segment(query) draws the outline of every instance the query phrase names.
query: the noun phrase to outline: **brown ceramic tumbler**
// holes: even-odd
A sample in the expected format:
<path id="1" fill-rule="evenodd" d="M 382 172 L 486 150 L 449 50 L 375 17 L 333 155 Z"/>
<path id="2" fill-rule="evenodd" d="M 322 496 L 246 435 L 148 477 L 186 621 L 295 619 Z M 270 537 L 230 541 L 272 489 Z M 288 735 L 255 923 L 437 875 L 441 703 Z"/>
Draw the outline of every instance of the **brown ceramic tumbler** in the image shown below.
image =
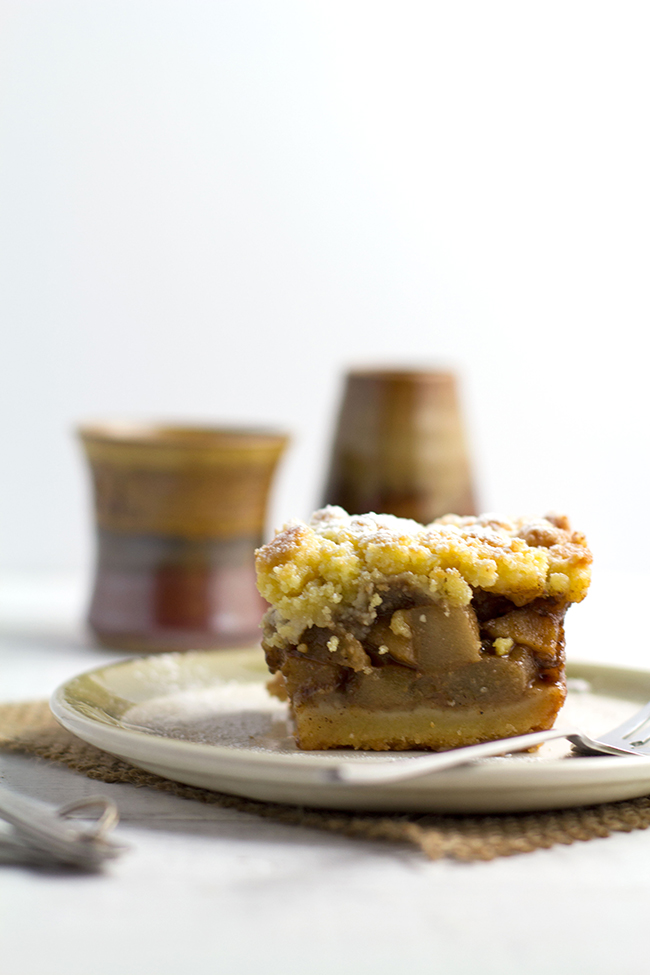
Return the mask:
<path id="1" fill-rule="evenodd" d="M 404 370 L 359 370 L 348 373 L 338 421 L 324 503 L 340 505 L 350 513 L 381 512 L 411 518 L 426 524 L 445 513 L 465 515 L 475 513 L 475 498 L 455 375 L 451 372 Z"/>
<path id="2" fill-rule="evenodd" d="M 259 622 L 265 606 L 255 587 L 254 550 L 263 540 L 268 494 L 274 471 L 288 438 L 274 431 L 100 424 L 82 427 L 79 433 L 93 476 L 97 530 L 97 556 L 96 573 L 88 623 L 102 645 L 138 651 L 199 649 L 241 645 L 259 640 Z"/>

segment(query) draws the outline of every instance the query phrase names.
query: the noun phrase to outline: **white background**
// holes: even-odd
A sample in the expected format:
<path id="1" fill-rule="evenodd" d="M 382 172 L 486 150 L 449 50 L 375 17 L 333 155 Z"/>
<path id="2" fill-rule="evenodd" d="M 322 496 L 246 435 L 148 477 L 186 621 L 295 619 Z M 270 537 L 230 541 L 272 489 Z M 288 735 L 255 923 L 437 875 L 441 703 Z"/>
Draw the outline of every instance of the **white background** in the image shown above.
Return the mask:
<path id="1" fill-rule="evenodd" d="M 0 39 L 0 229 L 2 249 L 1 560 L 5 570 L 87 568 L 92 551 L 87 478 L 71 430 L 82 419 L 112 416 L 271 424 L 292 430 L 294 441 L 277 483 L 271 521 L 307 515 L 319 498 L 343 370 L 353 364 L 451 365 L 460 375 L 483 508 L 514 513 L 566 510 L 591 539 L 600 566 L 642 569 L 650 531 L 647 517 L 648 443 L 647 327 L 650 207 L 650 7 L 634 2 L 413 2 L 200 0 L 10 0 L 4 3 Z"/>

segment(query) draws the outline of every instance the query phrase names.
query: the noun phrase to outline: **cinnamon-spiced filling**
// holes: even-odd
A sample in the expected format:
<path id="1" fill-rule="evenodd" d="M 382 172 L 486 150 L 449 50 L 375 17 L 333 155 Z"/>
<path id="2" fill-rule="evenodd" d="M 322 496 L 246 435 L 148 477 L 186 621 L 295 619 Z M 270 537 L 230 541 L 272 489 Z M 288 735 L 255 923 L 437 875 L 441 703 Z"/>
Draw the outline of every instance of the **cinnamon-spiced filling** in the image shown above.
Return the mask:
<path id="1" fill-rule="evenodd" d="M 357 636 L 341 627 L 335 631 L 314 626 L 302 634 L 301 643 L 281 651 L 267 646 L 270 669 L 282 672 L 289 697 L 296 709 L 322 696 L 371 710 L 416 707 L 428 702 L 440 707 L 455 707 L 479 701 L 487 707 L 518 699 L 536 682 L 561 682 L 564 659 L 564 638 L 563 621 L 567 606 L 559 600 L 540 599 L 519 609 L 505 598 L 483 593 L 467 607 L 448 607 L 432 602 L 380 614 L 364 634 Z"/>

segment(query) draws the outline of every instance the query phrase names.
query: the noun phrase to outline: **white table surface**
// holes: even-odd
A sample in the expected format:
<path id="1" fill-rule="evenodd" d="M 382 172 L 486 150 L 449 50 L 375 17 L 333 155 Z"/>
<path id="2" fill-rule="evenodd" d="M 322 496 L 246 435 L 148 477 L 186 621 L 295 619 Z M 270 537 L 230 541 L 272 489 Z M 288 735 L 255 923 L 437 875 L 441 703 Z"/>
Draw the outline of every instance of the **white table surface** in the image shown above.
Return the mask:
<path id="1" fill-rule="evenodd" d="M 247 975 L 437 973 L 444 975 L 546 975 L 550 972 L 609 975 L 646 959 L 650 910 L 650 832 L 638 831 L 483 863 L 430 862 L 418 851 L 406 846 L 369 842 L 288 826 L 122 784 L 104 784 L 38 759 L 0 754 L 1 781 L 20 792 L 55 804 L 99 792 L 116 799 L 122 817 L 116 835 L 131 849 L 97 876 L 0 866 L 0 971 L 13 975 L 102 975 L 115 972 L 163 975 Z M 79 579 L 25 575 L 0 578 L 0 701 L 45 697 L 67 677 L 123 656 L 92 648 L 81 626 L 84 587 Z M 642 609 L 620 618 L 608 596 L 611 585 L 637 588 L 642 604 L 650 577 L 597 576 L 587 601 L 569 613 L 568 648 L 571 658 L 650 667 Z"/>

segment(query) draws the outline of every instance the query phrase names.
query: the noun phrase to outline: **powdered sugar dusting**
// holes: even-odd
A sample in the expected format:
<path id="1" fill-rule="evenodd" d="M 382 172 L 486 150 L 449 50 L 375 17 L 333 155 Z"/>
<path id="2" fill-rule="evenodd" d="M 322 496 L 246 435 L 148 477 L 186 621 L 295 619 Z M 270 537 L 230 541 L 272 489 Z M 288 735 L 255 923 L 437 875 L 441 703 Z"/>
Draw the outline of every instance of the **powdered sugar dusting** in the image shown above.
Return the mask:
<path id="1" fill-rule="evenodd" d="M 489 513 L 475 517 L 447 515 L 427 525 L 422 525 L 414 520 L 387 514 L 368 513 L 361 515 L 350 515 L 340 506 L 327 506 L 313 513 L 308 525 L 317 534 L 337 541 L 343 536 L 362 542 L 375 542 L 379 544 L 389 544 L 397 538 L 406 539 L 410 537 L 419 542 L 435 546 L 438 540 L 451 539 L 476 539 L 488 544 L 512 548 L 513 537 L 518 536 L 522 526 L 545 524 L 548 533 L 557 533 L 557 529 L 542 519 L 537 518 L 513 520 L 500 515 Z"/>
<path id="2" fill-rule="evenodd" d="M 174 690 L 172 684 L 169 694 L 152 698 L 130 708 L 122 717 L 122 724 L 133 730 L 138 730 L 161 737 L 209 745 L 225 745 L 236 748 L 268 750 L 295 751 L 296 747 L 288 725 L 288 712 L 286 704 L 270 696 L 263 683 L 245 683 L 232 680 L 213 686 L 201 686 L 200 681 L 192 689 Z"/>

